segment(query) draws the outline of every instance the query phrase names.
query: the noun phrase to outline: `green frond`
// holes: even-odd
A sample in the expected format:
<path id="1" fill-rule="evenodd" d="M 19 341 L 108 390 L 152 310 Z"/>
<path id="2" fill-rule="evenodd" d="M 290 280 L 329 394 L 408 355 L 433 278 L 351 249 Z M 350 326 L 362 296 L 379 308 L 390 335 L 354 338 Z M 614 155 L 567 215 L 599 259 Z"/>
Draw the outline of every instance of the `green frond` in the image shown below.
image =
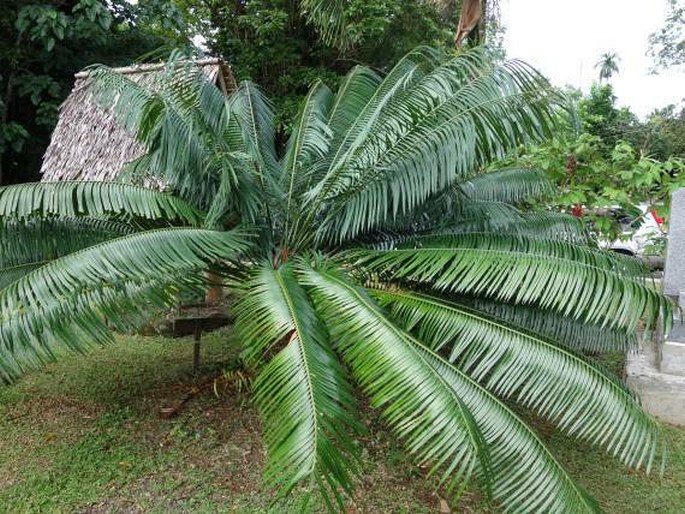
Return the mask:
<path id="1" fill-rule="evenodd" d="M 528 331 L 558 342 L 576 351 L 596 353 L 619 352 L 623 353 L 636 350 L 638 345 L 637 335 L 636 331 L 614 330 L 594 324 L 586 323 L 564 316 L 554 312 L 540 309 L 533 306 L 515 305 L 468 297 L 457 297 L 453 301 L 466 307 L 475 309 L 523 331 Z"/>
<path id="2" fill-rule="evenodd" d="M 329 156 L 326 160 L 327 169 L 321 180 L 307 195 L 308 200 L 317 199 L 321 201 L 339 192 L 349 180 L 350 171 L 348 167 L 348 162 L 374 131 L 388 106 L 395 97 L 404 97 L 411 88 L 415 84 L 428 72 L 438 66 L 442 57 L 440 53 L 427 47 L 420 47 L 407 53 L 379 83 L 375 88 L 368 87 L 375 82 L 373 73 L 362 73 L 357 67 L 350 72 L 351 79 L 343 81 L 343 87 L 358 87 L 351 99 L 340 104 L 337 98 L 334 105 L 332 120 L 336 118 L 336 113 L 346 115 L 339 110 L 343 108 L 352 108 L 356 114 L 343 132 L 334 132 Z M 359 97 L 355 96 L 361 94 L 365 96 Z"/>
<path id="3" fill-rule="evenodd" d="M 517 61 L 495 67 L 484 54 L 476 51 L 465 54 L 432 69 L 403 86 L 402 93 L 388 97 L 382 113 L 370 121 L 368 127 L 375 131 L 362 132 L 363 137 L 333 158 L 323 191 L 325 197 L 335 202 L 320 230 L 320 239 L 341 241 L 369 231 L 393 220 L 400 214 L 411 212 L 433 195 L 443 190 L 481 165 L 501 156 L 518 145 L 549 134 L 556 97 L 546 80 Z"/>
<path id="4" fill-rule="evenodd" d="M 127 77 L 106 66 L 94 66 L 89 70 L 87 86 L 96 101 L 104 107 L 108 109 L 112 108 L 118 122 L 129 132 L 136 133 L 141 121 L 144 116 L 151 116 L 156 109 L 158 114 L 161 107 L 160 103 L 154 92 L 158 87 L 156 83 L 157 74 L 151 75 L 149 79 L 152 83 L 139 84 Z M 141 134 L 141 142 L 146 140 L 145 134 Z"/>
<path id="5" fill-rule="evenodd" d="M 107 319 L 124 319 L 128 315 L 135 317 L 150 302 L 154 303 L 154 292 L 141 296 L 136 303 L 132 303 L 129 290 L 181 275 L 174 283 L 198 282 L 202 272 L 212 263 L 223 263 L 238 256 L 247 246 L 244 236 L 234 232 L 219 232 L 197 229 L 160 229 L 120 237 L 56 259 L 24 275 L 0 290 L 0 362 L 12 362 L 15 355 L 35 355 L 36 365 L 42 364 L 44 355 L 56 344 L 77 350 L 95 342 L 109 340 Z M 169 297 L 164 290 L 160 300 L 167 302 Z"/>
<path id="6" fill-rule="evenodd" d="M 114 342 L 113 330 L 128 331 L 139 329 L 155 315 L 166 312 L 177 304 L 182 293 L 200 294 L 205 290 L 200 276 L 190 276 L 185 272 L 167 275 L 162 279 L 152 279 L 144 283 L 126 281 L 105 289 L 99 295 L 87 290 L 69 297 L 70 311 L 66 312 L 60 311 L 60 305 L 54 304 L 42 312 L 49 318 L 54 318 L 51 327 L 43 333 L 18 342 L 8 352 L 6 348 L 0 348 L 0 382 L 8 384 L 15 381 L 28 371 L 35 370 L 54 360 L 66 350 L 82 353 L 96 346 Z M 25 323 L 28 318 L 16 318 L 8 323 Z M 0 334 L 9 332 L 6 326 L 0 329 Z M 94 299 L 98 305 L 90 304 Z"/>
<path id="7" fill-rule="evenodd" d="M 474 417 L 484 435 L 491 457 L 491 469 L 489 474 L 480 469 L 481 476 L 491 483 L 493 499 L 504 507 L 505 512 L 551 512 L 596 513 L 601 512 L 599 505 L 571 478 L 539 438 L 516 414 L 489 392 L 438 355 L 424 347 L 414 338 L 413 344 L 426 360 L 474 413 Z"/>
<path id="8" fill-rule="evenodd" d="M 188 203 L 173 195 L 137 186 L 116 183 L 65 181 L 61 182 L 41 182 L 20 184 L 0 187 L 0 218 L 24 219 L 33 217 L 66 216 L 70 217 L 79 216 L 99 217 L 125 214 L 150 220 L 162 219 L 196 225 L 200 223 L 201 217 L 198 211 Z"/>
<path id="9" fill-rule="evenodd" d="M 554 190 L 553 185 L 543 170 L 531 168 L 509 168 L 480 174 L 458 185 L 470 199 L 483 201 L 496 202 L 516 203 L 526 200 L 552 194 Z"/>
<path id="10" fill-rule="evenodd" d="M 641 319 L 646 319 L 649 325 L 653 325 L 663 313 L 667 319 L 672 309 L 671 302 L 638 277 L 625 276 L 615 257 L 599 252 L 593 253 L 582 247 L 556 241 L 549 242 L 532 238 L 496 236 L 492 234 L 465 234 L 450 236 L 448 245 L 446 240 L 426 238 L 419 241 L 420 247 L 403 247 L 388 251 L 360 250 L 349 252 L 345 258 L 355 268 L 388 281 L 410 281 L 422 283 L 441 291 L 482 296 L 502 302 L 518 304 L 533 304 L 585 322 L 596 323 L 613 328 L 635 329 Z"/>
<path id="11" fill-rule="evenodd" d="M 0 219 L 0 289 L 29 271 L 59 257 L 101 242 L 135 232 L 133 228 L 127 224 L 101 219 L 85 217 L 53 217 L 49 218 L 31 218 L 23 220 L 9 219 Z"/>
<path id="12" fill-rule="evenodd" d="M 645 279 L 649 272 L 648 268 L 639 260 L 615 253 L 557 240 L 544 238 L 539 235 L 515 235 L 480 232 L 463 233 L 444 235 L 419 235 L 399 245 L 398 249 L 415 248 L 480 248 L 498 251 L 520 251 L 533 255 L 548 256 L 572 261 L 603 269 L 620 272 L 636 279 Z"/>
<path id="13" fill-rule="evenodd" d="M 446 236 L 453 234 L 480 233 L 492 233 L 501 235 L 538 237 L 549 240 L 556 240 L 597 249 L 597 246 L 583 223 L 577 218 L 562 213 L 546 212 L 523 212 L 512 209 L 502 208 L 507 205 L 490 202 L 474 202 L 474 204 L 462 209 L 460 213 L 445 216 L 444 221 L 433 228 L 425 231 L 427 235 Z M 480 211 L 484 216 L 473 216 Z"/>
<path id="14" fill-rule="evenodd" d="M 286 494 L 301 481 L 308 480 L 319 485 L 325 497 L 331 496 L 342 506 L 339 488 L 348 493 L 352 490 L 350 473 L 354 471 L 355 463 L 351 458 L 356 452 L 348 431 L 356 425 L 355 407 L 351 387 L 345 376 L 345 372 L 332 351 L 325 328 L 293 273 L 291 263 L 274 270 L 268 262 L 256 269 L 243 287 L 242 295 L 236 307 L 236 325 L 245 343 L 249 361 L 261 360 L 266 352 L 276 354 L 263 368 L 254 383 L 255 399 L 265 417 L 265 436 L 269 450 L 269 460 L 265 475 L 268 482 Z"/>
<path id="15" fill-rule="evenodd" d="M 280 208 L 282 193 L 278 182 L 281 175 L 281 168 L 278 162 L 275 139 L 274 116 L 272 104 L 262 90 L 252 82 L 243 81 L 226 101 L 227 119 L 217 131 L 218 139 L 214 142 L 207 168 L 211 175 L 221 175 L 220 186 L 213 199 L 211 210 L 219 203 L 227 213 L 240 214 L 243 220 L 259 223 L 266 222 L 273 223 L 272 214 Z"/>
<path id="16" fill-rule="evenodd" d="M 552 239 L 560 239 L 575 244 L 588 245 L 596 247 L 596 243 L 588 232 L 586 225 L 578 218 L 567 214 L 548 211 L 526 212 L 522 213 L 522 219 L 514 221 L 509 229 L 516 234 L 536 236 Z"/>
<path id="17" fill-rule="evenodd" d="M 508 205 L 489 202 L 477 202 L 475 208 L 454 209 L 453 215 L 444 212 L 441 220 L 437 214 L 440 210 L 436 208 L 433 217 L 427 214 L 408 219 L 403 223 L 399 222 L 393 229 L 372 234 L 365 240 L 358 241 L 375 249 L 386 250 L 413 243 L 417 238 L 447 238 L 460 234 L 486 234 L 491 233 L 497 236 L 517 237 L 522 236 L 538 238 L 551 241 L 558 241 L 598 249 L 582 222 L 577 218 L 565 214 L 550 212 L 521 212 L 515 209 L 499 209 Z M 622 267 L 624 263 L 629 267 L 638 269 L 642 273 L 643 265 L 619 258 L 618 266 Z M 460 214 L 469 216 L 476 212 L 484 213 L 484 217 L 474 217 L 460 218 Z"/>
<path id="18" fill-rule="evenodd" d="M 294 121 L 292 131 L 287 142 L 284 156 L 282 160 L 283 172 L 282 179 L 289 192 L 287 197 L 292 200 L 295 191 L 302 192 L 293 188 L 293 180 L 303 174 L 311 173 L 310 167 L 315 161 L 323 158 L 327 153 L 332 135 L 327 123 L 333 100 L 332 93 L 328 87 L 318 80 L 310 89 L 308 94 L 302 102 L 297 116 Z"/>
<path id="19" fill-rule="evenodd" d="M 223 174 L 240 166 L 241 159 L 235 154 L 239 149 L 229 147 L 229 139 L 222 137 L 223 128 L 230 122 L 226 99 L 202 71 L 189 61 L 172 59 L 162 72 L 151 74 L 144 83 L 139 84 L 111 69 L 104 67 L 94 68 L 89 75 L 88 87 L 102 107 L 111 108 L 117 120 L 138 138 L 149 152 L 129 166 L 122 176 L 130 180 L 134 178 L 156 181 L 179 192 L 180 196 L 203 209 L 208 209 L 215 198 Z"/>
<path id="20" fill-rule="evenodd" d="M 439 473 L 442 483 L 447 483 L 450 490 L 465 485 L 475 468 L 481 466 L 489 477 L 489 456 L 484 437 L 474 419 L 474 414 L 435 371 L 405 331 L 391 322 L 367 293 L 350 282 L 341 271 L 319 262 L 314 269 L 303 263 L 300 269 L 305 284 L 313 290 L 313 295 L 322 311 L 336 348 L 365 392 L 370 396 L 373 406 L 380 409 L 385 419 L 420 463 L 429 463 L 432 473 Z"/>
<path id="21" fill-rule="evenodd" d="M 259 182 L 265 192 L 269 190 L 280 176 L 280 170 L 276 149 L 273 106 L 262 90 L 255 84 L 249 81 L 242 81 L 236 91 L 231 94 L 228 100 L 228 108 L 229 116 L 237 119 L 243 132 L 241 141 L 232 135 L 230 119 L 225 129 L 230 148 L 238 149 L 246 154 L 254 157 L 259 167 Z"/>
<path id="22" fill-rule="evenodd" d="M 350 128 L 360 116 L 360 115 L 376 92 L 384 78 L 368 67 L 357 65 L 351 69 L 343 79 L 335 95 L 328 119 L 328 124 L 333 134 L 340 138 L 342 134 L 347 134 Z"/>
<path id="23" fill-rule="evenodd" d="M 332 134 L 327 124 L 327 119 L 333 100 L 332 94 L 329 88 L 319 81 L 311 87 L 307 96 L 303 101 L 286 146 L 285 154 L 281 162 L 283 169 L 281 180 L 282 188 L 287 191 L 283 240 L 285 245 L 292 247 L 296 243 L 292 240 L 298 237 L 298 230 L 302 228 L 306 230 L 310 227 L 300 227 L 302 215 L 300 198 L 310 185 L 316 172 L 316 161 L 322 159 L 328 152 Z"/>
<path id="24" fill-rule="evenodd" d="M 393 232 L 407 236 L 419 234 L 444 234 L 466 232 L 489 232 L 506 233 L 515 225 L 524 221 L 524 213 L 512 205 L 501 202 L 489 202 L 469 200 L 461 191 L 450 191 L 428 200 L 413 212 L 400 216 L 392 222 L 384 225 L 383 229 L 375 232 Z M 510 232 L 517 233 L 514 229 Z M 373 236 L 374 232 L 369 235 Z"/>
<path id="25" fill-rule="evenodd" d="M 0 289 L 17 280 L 31 271 L 36 269 L 46 263 L 48 261 L 34 261 L 32 262 L 27 262 L 20 264 L 6 265 L 0 269 Z"/>
<path id="26" fill-rule="evenodd" d="M 601 371 L 584 357 L 552 341 L 518 329 L 475 310 L 431 296 L 404 291 L 373 290 L 372 294 L 406 328 L 415 332 L 418 338 L 433 350 L 446 352 L 451 363 L 500 397 L 509 398 L 545 417 L 570 434 L 602 446 L 628 465 L 650 469 L 658 448 L 661 435 L 657 423 L 642 410 L 635 395 L 616 379 Z"/>

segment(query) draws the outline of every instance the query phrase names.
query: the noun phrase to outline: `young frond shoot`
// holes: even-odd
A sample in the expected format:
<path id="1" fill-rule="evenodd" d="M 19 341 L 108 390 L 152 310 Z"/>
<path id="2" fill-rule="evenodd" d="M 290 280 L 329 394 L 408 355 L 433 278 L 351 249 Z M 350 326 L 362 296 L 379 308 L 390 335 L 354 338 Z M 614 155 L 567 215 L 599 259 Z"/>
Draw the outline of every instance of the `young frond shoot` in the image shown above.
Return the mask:
<path id="1" fill-rule="evenodd" d="M 526 212 L 526 200 L 546 196 L 552 187 L 540 170 L 514 168 L 482 173 L 492 161 L 550 134 L 562 99 L 537 72 L 521 62 L 495 63 L 480 49 L 449 57 L 427 47 L 410 52 L 385 76 L 362 66 L 352 69 L 336 91 L 317 81 L 303 101 L 286 142 L 278 147 L 272 104 L 256 85 L 246 82 L 225 99 L 190 62 L 175 60 L 167 64 L 162 80 L 139 85 L 103 67 L 90 73 L 92 92 L 148 150 L 116 183 L 45 183 L 0 187 L 0 381 L 8 382 L 53 358 L 59 345 L 77 351 L 111 340 L 111 328 L 127 328 L 151 310 L 174 306 L 182 290 L 203 287 L 207 272 L 224 277 L 237 298 L 232 307 L 246 365 L 255 369 L 254 398 L 263 415 L 268 455 L 265 480 L 279 496 L 297 490 L 317 491 L 331 509 L 343 509 L 360 472 L 358 435 L 361 425 L 354 393 L 361 390 L 418 464 L 424 465 L 454 497 L 475 481 L 508 512 L 597 512 L 601 507 L 578 486 L 519 413 L 520 408 L 548 420 L 566 433 L 598 445 L 631 467 L 650 469 L 663 451 L 660 430 L 625 385 L 600 368 L 584 353 L 631 349 L 638 324 L 668 320 L 673 306 L 645 280 L 645 270 L 635 260 L 600 252 L 578 220 L 550 211 Z M 304 2 L 324 38 L 341 39 L 340 2 Z M 142 175 L 165 191 L 138 187 Z"/>

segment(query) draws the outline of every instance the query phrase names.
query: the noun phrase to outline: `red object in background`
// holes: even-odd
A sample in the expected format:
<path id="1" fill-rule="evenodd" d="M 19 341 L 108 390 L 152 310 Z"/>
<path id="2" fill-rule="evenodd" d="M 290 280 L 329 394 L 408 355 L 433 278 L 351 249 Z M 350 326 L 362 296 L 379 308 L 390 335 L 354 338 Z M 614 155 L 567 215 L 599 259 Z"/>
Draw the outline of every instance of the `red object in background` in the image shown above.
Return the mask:
<path id="1" fill-rule="evenodd" d="M 576 204 L 572 207 L 571 212 L 571 214 L 576 217 L 582 217 L 584 213 L 584 209 L 582 205 L 580 204 Z"/>
<path id="2" fill-rule="evenodd" d="M 651 213 L 658 225 L 662 225 L 665 219 L 659 216 L 658 216 L 655 210 L 652 210 Z"/>

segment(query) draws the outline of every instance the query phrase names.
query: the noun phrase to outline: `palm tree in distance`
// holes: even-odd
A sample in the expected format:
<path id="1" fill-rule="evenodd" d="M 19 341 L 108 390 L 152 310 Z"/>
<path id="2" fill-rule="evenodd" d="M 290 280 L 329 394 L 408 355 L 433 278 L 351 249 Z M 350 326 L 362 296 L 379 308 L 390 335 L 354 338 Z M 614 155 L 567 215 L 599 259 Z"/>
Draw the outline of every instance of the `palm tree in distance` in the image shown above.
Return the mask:
<path id="1" fill-rule="evenodd" d="M 618 63 L 620 62 L 620 58 L 616 52 L 607 52 L 602 54 L 599 61 L 595 64 L 595 69 L 599 69 L 599 79 L 600 83 L 605 80 L 609 80 L 614 75 L 619 73 Z"/>
<path id="2" fill-rule="evenodd" d="M 422 47 L 407 54 L 385 77 L 364 66 L 352 69 L 335 92 L 316 81 L 302 103 L 286 145 L 277 148 L 271 104 L 254 84 L 245 82 L 227 99 L 192 65 L 174 62 L 150 84 L 138 84 L 105 67 L 90 74 L 92 91 L 149 150 L 125 174 L 128 183 L 40 183 L 0 188 L 0 377 L 7 381 L 52 359 L 58 346 L 79 350 L 112 340 L 111 328 L 129 328 L 153 309 L 174 305 L 182 291 L 201 288 L 207 271 L 223 276 L 237 298 L 233 311 L 246 365 L 254 370 L 253 395 L 263 414 L 268 456 L 265 479 L 284 495 L 303 482 L 317 489 L 330 506 L 342 506 L 360 469 L 358 436 L 361 424 L 354 394 L 360 390 L 417 462 L 426 465 L 454 495 L 471 479 L 507 510 L 521 512 L 597 512 L 597 503 L 580 488 L 512 405 L 517 403 L 571 435 L 600 445 L 630 466 L 649 468 L 660 452 L 660 430 L 624 385 L 584 356 L 583 351 L 624 351 L 635 346 L 635 327 L 669 313 L 670 303 L 645 282 L 643 267 L 634 260 L 594 250 L 577 219 L 560 215 L 524 212 L 518 208 L 525 199 L 549 193 L 551 186 L 540 171 L 514 168 L 485 174 L 479 170 L 522 145 L 550 137 L 561 98 L 543 77 L 521 62 L 494 63 L 481 49 L 451 56 Z M 150 180 L 167 185 L 168 193 L 132 185 Z"/>

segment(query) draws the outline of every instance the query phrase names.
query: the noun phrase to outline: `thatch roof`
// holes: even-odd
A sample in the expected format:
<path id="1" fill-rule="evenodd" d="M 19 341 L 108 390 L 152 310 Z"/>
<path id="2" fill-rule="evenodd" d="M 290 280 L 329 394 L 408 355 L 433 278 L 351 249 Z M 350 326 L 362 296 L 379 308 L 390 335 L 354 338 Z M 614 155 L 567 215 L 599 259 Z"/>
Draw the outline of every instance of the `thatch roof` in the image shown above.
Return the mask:
<path id="1" fill-rule="evenodd" d="M 113 117 L 112 113 L 98 105 L 87 90 L 86 83 L 88 72 L 80 72 L 75 75 L 75 82 L 72 92 L 61 106 L 59 120 L 52 134 L 50 143 L 44 155 L 41 170 L 43 181 L 73 180 L 91 180 L 104 181 L 113 180 L 121 170 L 123 166 L 144 154 L 144 149 L 136 140 L 134 136 L 122 128 Z M 195 62 L 225 94 L 234 90 L 236 86 L 230 67 L 219 59 L 203 59 Z M 147 81 L 151 74 L 160 72 L 165 64 L 148 64 L 115 69 L 138 83 Z"/>

